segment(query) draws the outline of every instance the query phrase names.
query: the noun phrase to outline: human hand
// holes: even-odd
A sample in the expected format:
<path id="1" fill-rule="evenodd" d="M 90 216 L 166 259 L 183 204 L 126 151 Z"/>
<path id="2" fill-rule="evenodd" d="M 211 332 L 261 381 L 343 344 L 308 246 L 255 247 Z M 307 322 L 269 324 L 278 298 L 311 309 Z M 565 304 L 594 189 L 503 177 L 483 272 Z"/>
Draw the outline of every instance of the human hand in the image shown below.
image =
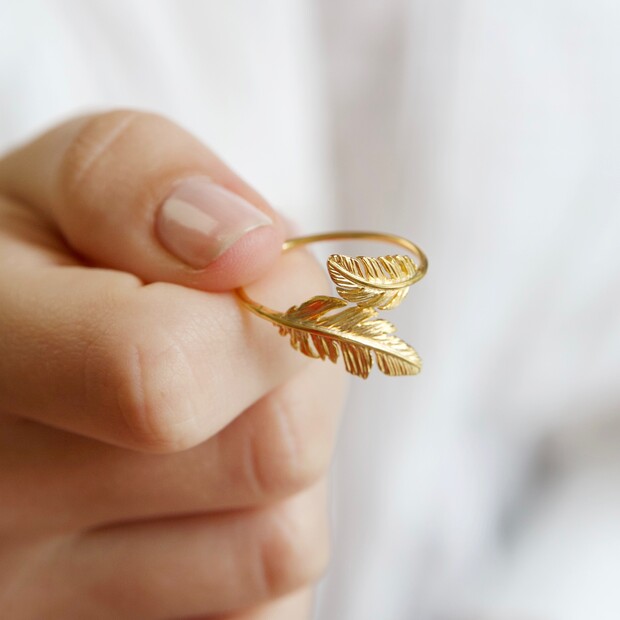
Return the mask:
<path id="1" fill-rule="evenodd" d="M 313 259 L 302 250 L 280 255 L 284 227 L 276 213 L 212 153 L 174 124 L 154 115 L 121 111 L 72 120 L 3 158 L 0 169 L 0 615 L 15 620 L 39 618 L 170 618 L 193 617 L 286 620 L 308 617 L 310 587 L 325 567 L 328 550 L 324 481 L 344 392 L 344 376 L 340 368 L 303 358 L 270 326 L 243 309 L 229 290 L 258 279 L 252 292 L 275 307 L 290 305 L 324 289 L 327 281 Z"/>

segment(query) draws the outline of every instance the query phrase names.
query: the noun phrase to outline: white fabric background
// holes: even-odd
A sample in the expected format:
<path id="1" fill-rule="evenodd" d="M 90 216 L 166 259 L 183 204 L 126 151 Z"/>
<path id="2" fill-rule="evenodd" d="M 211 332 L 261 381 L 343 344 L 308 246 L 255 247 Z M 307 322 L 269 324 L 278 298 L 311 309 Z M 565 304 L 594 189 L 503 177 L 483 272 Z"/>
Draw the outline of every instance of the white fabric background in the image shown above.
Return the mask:
<path id="1" fill-rule="evenodd" d="M 308 231 L 341 226 L 395 231 L 410 237 L 429 253 L 430 270 L 395 318 L 400 331 L 424 356 L 425 372 L 411 381 L 374 376 L 366 382 L 355 382 L 340 437 L 334 473 L 334 562 L 321 590 L 317 617 L 323 620 L 616 620 L 620 615 L 620 129 L 620 5 L 610 0 L 439 0 L 207 1 L 28 1 L 0 4 L 0 144 L 6 148 L 61 118 L 93 108 L 135 105 L 164 113 L 202 137 L 273 202 Z"/>

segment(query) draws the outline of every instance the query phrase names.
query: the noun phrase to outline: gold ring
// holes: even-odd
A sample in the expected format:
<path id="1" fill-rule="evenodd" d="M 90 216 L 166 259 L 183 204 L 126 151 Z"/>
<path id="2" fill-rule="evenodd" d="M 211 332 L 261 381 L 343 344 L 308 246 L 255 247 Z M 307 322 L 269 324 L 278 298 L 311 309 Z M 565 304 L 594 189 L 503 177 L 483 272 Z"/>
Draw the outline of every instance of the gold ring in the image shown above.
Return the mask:
<path id="1" fill-rule="evenodd" d="M 281 335 L 290 337 L 290 346 L 307 356 L 336 362 L 340 351 L 347 371 L 364 379 L 368 377 L 373 362 L 372 351 L 380 371 L 389 376 L 415 375 L 420 372 L 422 365 L 421 359 L 413 348 L 395 335 L 396 328 L 392 323 L 377 317 L 378 311 L 392 309 L 401 303 L 412 285 L 424 277 L 428 264 L 426 256 L 418 246 L 403 237 L 387 233 L 367 232 L 330 232 L 288 239 L 283 245 L 283 252 L 311 243 L 325 241 L 358 239 L 390 243 L 406 249 L 418 260 L 416 264 L 409 255 L 393 255 L 374 257 L 333 254 L 327 259 L 327 270 L 341 298 L 319 295 L 284 312 L 275 311 L 252 300 L 242 287 L 235 291 L 248 310 L 278 327 Z"/>

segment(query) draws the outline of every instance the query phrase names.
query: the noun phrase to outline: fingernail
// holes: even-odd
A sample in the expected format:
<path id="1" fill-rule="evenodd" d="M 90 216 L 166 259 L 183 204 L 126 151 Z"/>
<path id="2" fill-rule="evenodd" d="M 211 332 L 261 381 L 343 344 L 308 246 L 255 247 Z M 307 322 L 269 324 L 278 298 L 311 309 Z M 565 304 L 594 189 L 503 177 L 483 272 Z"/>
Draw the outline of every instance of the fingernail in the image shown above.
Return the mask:
<path id="1" fill-rule="evenodd" d="M 191 177 L 180 182 L 162 205 L 159 212 L 156 225 L 157 233 L 163 246 L 182 261 L 195 268 L 205 267 L 223 253 L 248 232 L 262 226 L 272 225 L 273 221 L 264 213 L 240 196 L 216 184 L 206 177 Z"/>

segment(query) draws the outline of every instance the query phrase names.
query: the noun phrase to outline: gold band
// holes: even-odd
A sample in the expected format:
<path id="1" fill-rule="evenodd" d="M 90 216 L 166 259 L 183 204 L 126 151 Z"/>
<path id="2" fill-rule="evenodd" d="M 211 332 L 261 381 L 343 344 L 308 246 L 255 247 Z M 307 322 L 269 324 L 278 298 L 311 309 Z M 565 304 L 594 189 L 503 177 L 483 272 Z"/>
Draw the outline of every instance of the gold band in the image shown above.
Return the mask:
<path id="1" fill-rule="evenodd" d="M 411 252 L 418 260 L 417 270 L 420 274 L 416 281 L 422 278 L 426 273 L 428 266 L 427 257 L 417 245 L 405 238 L 394 234 L 386 233 L 363 231 L 336 231 L 292 238 L 284 242 L 283 247 L 283 252 L 300 246 L 318 242 L 341 240 L 361 240 L 381 242 L 387 243 L 399 246 Z"/>
<path id="2" fill-rule="evenodd" d="M 327 262 L 327 269 L 340 297 L 316 296 L 298 306 L 294 306 L 285 312 L 275 311 L 251 299 L 242 287 L 235 291 L 247 309 L 277 326 L 281 335 L 289 335 L 292 347 L 310 357 L 330 360 L 335 363 L 341 352 L 347 372 L 367 379 L 373 361 L 372 352 L 382 373 L 392 376 L 417 374 L 421 369 L 421 360 L 413 348 L 396 336 L 394 325 L 381 318 L 376 318 L 379 310 L 387 310 L 399 305 L 407 294 L 410 286 L 424 277 L 428 266 L 427 258 L 419 247 L 407 239 L 393 234 L 361 231 L 357 232 L 338 231 L 292 238 L 283 243 L 283 252 L 315 242 L 343 240 L 362 240 L 388 243 L 407 249 L 417 260 L 417 264 L 408 256 L 399 255 L 375 257 L 358 256 L 354 258 L 338 254 L 331 255 Z"/>

